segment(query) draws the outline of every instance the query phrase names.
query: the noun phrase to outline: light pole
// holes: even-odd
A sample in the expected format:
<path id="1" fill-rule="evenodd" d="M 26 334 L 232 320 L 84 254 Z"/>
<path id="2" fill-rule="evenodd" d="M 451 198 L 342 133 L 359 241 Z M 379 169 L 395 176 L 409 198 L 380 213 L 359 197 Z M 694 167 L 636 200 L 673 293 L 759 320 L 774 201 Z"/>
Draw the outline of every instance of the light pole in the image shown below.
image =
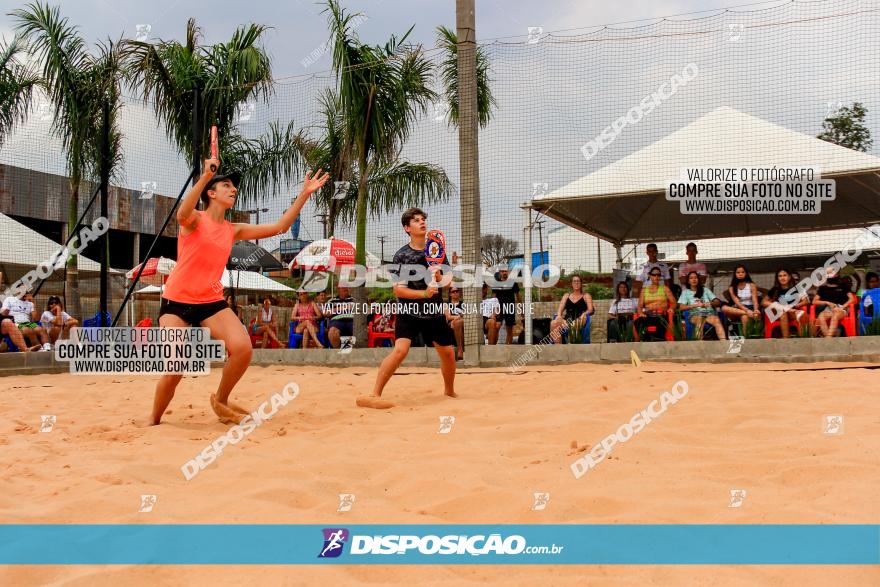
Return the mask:
<path id="1" fill-rule="evenodd" d="M 328 214 L 324 213 L 316 214 L 315 217 L 319 219 L 319 223 L 323 224 L 323 239 L 328 239 L 327 232 Z"/>
<path id="2" fill-rule="evenodd" d="M 380 244 L 380 264 L 384 264 L 384 243 L 387 237 L 385 236 L 376 237 Z"/>
<path id="3" fill-rule="evenodd" d="M 270 210 L 267 208 L 261 208 L 259 209 L 246 210 L 245 213 L 252 214 L 256 214 L 256 224 L 260 223 L 260 212 L 266 213 Z M 256 239 L 255 242 L 259 246 L 259 239 Z"/>
<path id="4" fill-rule="evenodd" d="M 539 250 L 540 264 L 544 263 L 542 232 L 543 226 L 545 222 L 544 220 L 538 220 L 534 222 L 537 227 L 539 235 Z"/>

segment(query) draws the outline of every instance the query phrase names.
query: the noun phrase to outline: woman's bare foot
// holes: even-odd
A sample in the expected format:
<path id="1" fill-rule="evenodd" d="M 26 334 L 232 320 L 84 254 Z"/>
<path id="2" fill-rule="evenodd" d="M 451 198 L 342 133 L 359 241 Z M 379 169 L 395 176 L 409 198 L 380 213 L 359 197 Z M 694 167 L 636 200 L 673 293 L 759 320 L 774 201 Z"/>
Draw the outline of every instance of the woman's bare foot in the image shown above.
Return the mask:
<path id="1" fill-rule="evenodd" d="M 445 392 L 446 397 L 457 398 L 460 397 L 453 391 L 455 390 L 450 390 Z"/>
<path id="2" fill-rule="evenodd" d="M 393 403 L 375 396 L 359 396 L 356 400 L 356 405 L 360 407 L 364 407 L 376 409 L 388 409 L 394 407 Z"/>
<path id="3" fill-rule="evenodd" d="M 252 413 L 241 406 L 228 400 L 227 399 L 226 405 L 234 411 L 239 413 L 243 415 L 248 415 Z"/>
<path id="4" fill-rule="evenodd" d="M 216 399 L 216 394 L 212 394 L 210 400 L 212 408 L 222 423 L 227 424 L 239 424 L 243 416 L 232 409 L 226 404 L 221 403 Z"/>

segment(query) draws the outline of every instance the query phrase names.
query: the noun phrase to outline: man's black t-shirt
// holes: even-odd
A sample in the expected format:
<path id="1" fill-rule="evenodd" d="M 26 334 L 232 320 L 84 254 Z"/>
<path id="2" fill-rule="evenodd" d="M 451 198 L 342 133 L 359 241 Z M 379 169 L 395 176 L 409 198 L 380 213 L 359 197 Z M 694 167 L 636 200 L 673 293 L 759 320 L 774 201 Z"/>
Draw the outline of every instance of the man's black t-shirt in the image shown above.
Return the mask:
<path id="1" fill-rule="evenodd" d="M 442 315 L 440 309 L 442 302 L 442 297 L 439 293 L 428 299 L 413 300 L 409 299 L 398 299 L 402 306 L 410 311 L 400 312 L 404 315 L 426 318 Z M 413 249 L 408 242 L 396 252 L 392 261 L 395 266 L 402 265 L 418 265 L 427 269 L 428 265 L 423 250 Z M 415 290 L 427 290 L 428 286 L 424 279 L 417 279 L 413 281 L 406 281 L 406 287 Z M 397 281 L 401 275 L 400 269 L 396 267 L 390 271 Z M 445 256 L 442 263 L 446 263 Z M 435 310 L 429 313 L 429 309 Z"/>
<path id="2" fill-rule="evenodd" d="M 516 300 L 516 296 L 520 290 L 519 285 L 512 277 L 508 276 L 507 280 L 502 281 L 499 274 L 495 274 L 495 280 L 500 284 L 491 289 L 497 298 L 500 305 L 500 315 L 513 315 L 517 313 L 515 308 Z"/>

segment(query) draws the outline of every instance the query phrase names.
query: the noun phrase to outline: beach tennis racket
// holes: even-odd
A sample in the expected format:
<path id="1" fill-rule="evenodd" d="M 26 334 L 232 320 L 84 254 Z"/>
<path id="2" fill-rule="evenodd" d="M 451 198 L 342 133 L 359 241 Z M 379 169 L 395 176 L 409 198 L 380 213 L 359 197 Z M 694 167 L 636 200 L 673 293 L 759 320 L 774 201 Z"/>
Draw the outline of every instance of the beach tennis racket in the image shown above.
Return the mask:
<path id="1" fill-rule="evenodd" d="M 446 244 L 443 232 L 438 229 L 431 229 L 426 236 L 426 242 L 424 252 L 426 260 L 429 266 L 441 264 L 445 259 Z"/>
<path id="2" fill-rule="evenodd" d="M 210 133 L 210 155 L 211 159 L 217 159 L 219 154 L 218 136 L 217 125 L 212 125 Z M 211 165 L 211 171 L 216 172 L 218 168 L 214 165 Z"/>

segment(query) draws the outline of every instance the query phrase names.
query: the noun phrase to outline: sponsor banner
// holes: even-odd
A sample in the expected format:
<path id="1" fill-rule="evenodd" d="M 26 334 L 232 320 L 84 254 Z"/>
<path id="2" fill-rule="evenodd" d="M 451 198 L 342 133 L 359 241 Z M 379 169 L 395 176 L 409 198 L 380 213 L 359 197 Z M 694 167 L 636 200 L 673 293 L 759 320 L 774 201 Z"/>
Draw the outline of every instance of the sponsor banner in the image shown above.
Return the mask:
<path id="1" fill-rule="evenodd" d="M 112 525 L 0 524 L 0 564 L 479 564 L 880 564 L 880 525 L 759 525 L 751 524 L 675 525 L 244 525 L 237 524 L 199 525 L 140 524 Z"/>

